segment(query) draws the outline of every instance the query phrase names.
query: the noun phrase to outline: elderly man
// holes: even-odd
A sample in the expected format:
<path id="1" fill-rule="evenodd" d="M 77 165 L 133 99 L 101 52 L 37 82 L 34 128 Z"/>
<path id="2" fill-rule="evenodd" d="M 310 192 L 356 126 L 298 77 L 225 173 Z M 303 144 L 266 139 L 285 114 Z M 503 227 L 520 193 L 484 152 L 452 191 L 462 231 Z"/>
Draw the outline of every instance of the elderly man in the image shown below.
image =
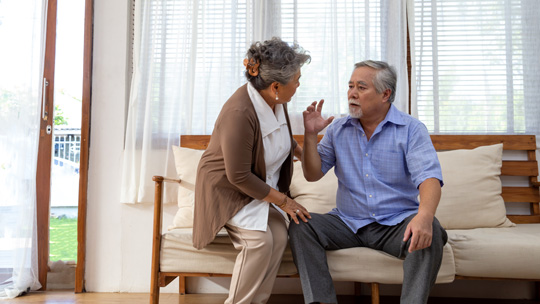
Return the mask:
<path id="1" fill-rule="evenodd" d="M 339 183 L 336 199 L 336 208 L 326 214 L 313 214 L 310 221 L 290 226 L 289 233 L 294 260 L 299 272 L 306 303 L 337 303 L 336 296 L 326 260 L 325 250 L 334 250 L 353 247 L 367 247 L 383 251 L 404 260 L 404 273 L 401 303 L 426 303 L 441 264 L 444 244 L 447 240 L 447 234 L 434 216 L 441 195 L 442 177 L 439 161 L 426 128 L 419 120 L 399 111 L 392 103 L 395 97 L 396 73 L 386 62 L 366 61 L 356 64 L 350 79 L 348 94 L 350 115 L 339 119 L 329 126 L 321 142 L 317 146 L 317 134 L 332 122 L 333 118 L 323 119 L 321 115 L 323 101 L 315 102 L 304 111 L 305 139 L 302 159 L 304 175 L 308 181 L 317 181 L 333 166 Z"/>

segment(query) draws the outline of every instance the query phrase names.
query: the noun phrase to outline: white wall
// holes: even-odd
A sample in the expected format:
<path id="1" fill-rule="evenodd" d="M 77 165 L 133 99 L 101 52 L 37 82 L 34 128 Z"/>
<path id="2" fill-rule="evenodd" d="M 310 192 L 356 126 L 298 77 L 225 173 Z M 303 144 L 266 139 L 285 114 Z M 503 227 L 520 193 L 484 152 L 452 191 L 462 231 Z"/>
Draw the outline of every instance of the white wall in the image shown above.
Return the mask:
<path id="1" fill-rule="evenodd" d="M 150 284 L 150 271 L 153 209 L 153 205 L 127 205 L 119 203 L 119 190 L 121 175 L 122 153 L 126 112 L 126 92 L 128 87 L 127 66 L 129 35 L 128 25 L 131 5 L 128 0 L 94 0 L 94 34 L 91 130 L 88 192 L 87 225 L 86 285 L 87 291 L 108 292 L 148 292 Z M 166 206 L 165 211 L 164 226 L 171 222 L 176 210 L 176 206 Z M 163 291 L 177 292 L 178 288 L 176 284 L 172 284 Z"/>
<path id="2" fill-rule="evenodd" d="M 127 205 L 119 203 L 119 190 L 121 171 L 126 102 L 127 80 L 128 28 L 130 8 L 129 0 L 95 0 L 92 101 L 90 155 L 88 194 L 86 283 L 86 291 L 103 292 L 148 292 L 150 284 L 152 205 Z M 532 284 L 527 282 L 489 282 L 459 281 L 452 284 L 435 286 L 434 296 L 521 298 L 532 298 Z M 211 292 L 226 293 L 229 282 L 227 278 L 208 279 L 204 278 L 194 278 L 189 280 L 191 292 Z M 278 279 L 274 293 L 301 293 L 298 279 Z M 353 291 L 353 285 L 349 283 L 337 283 L 338 293 L 350 295 Z M 170 223 L 175 212 L 175 206 L 167 206 L 165 212 L 164 224 Z M 398 294 L 400 286 L 383 286 L 381 290 L 382 294 Z M 178 292 L 177 284 L 172 283 L 161 292 Z"/>

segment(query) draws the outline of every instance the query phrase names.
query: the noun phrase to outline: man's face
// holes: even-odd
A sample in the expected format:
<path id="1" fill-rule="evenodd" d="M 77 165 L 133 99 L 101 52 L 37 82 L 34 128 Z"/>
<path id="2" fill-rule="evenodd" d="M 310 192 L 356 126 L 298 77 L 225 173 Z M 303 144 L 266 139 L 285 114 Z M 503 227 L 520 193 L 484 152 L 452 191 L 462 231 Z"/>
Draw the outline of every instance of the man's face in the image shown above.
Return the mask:
<path id="1" fill-rule="evenodd" d="M 384 105 L 388 98 L 388 94 L 382 93 L 377 93 L 373 84 L 373 80 L 376 73 L 375 69 L 368 67 L 359 67 L 354 70 L 351 76 L 349 83 L 348 97 L 349 103 L 349 112 L 352 118 L 366 118 L 377 114 L 384 109 Z"/>

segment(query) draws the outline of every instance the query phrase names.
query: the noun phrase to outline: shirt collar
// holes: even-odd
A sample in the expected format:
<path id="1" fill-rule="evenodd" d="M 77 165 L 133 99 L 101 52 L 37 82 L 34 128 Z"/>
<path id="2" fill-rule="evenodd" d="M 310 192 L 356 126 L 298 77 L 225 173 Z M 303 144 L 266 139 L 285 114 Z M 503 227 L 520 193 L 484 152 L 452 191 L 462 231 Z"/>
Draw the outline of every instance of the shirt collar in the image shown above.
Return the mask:
<path id="1" fill-rule="evenodd" d="M 253 104 L 259 120 L 261 129 L 262 137 L 265 137 L 269 134 L 280 128 L 281 125 L 286 124 L 286 122 L 283 105 L 278 103 L 275 107 L 275 114 L 271 108 L 264 100 L 258 91 L 254 88 L 252 84 L 248 82 L 247 89 L 248 87 L 248 94 Z"/>
<path id="2" fill-rule="evenodd" d="M 379 126 L 383 126 L 384 125 L 388 122 L 398 125 L 404 125 L 406 124 L 404 120 L 403 121 L 402 113 L 392 104 L 391 104 L 388 112 L 385 118 L 379 125 Z M 348 115 L 343 124 L 343 126 L 354 125 L 360 125 L 359 120 Z"/>
<path id="3" fill-rule="evenodd" d="M 397 125 L 406 125 L 406 123 L 403 118 L 403 113 L 398 110 L 392 103 L 388 112 L 385 118 L 382 123 L 383 126 L 386 122 L 390 122 Z"/>

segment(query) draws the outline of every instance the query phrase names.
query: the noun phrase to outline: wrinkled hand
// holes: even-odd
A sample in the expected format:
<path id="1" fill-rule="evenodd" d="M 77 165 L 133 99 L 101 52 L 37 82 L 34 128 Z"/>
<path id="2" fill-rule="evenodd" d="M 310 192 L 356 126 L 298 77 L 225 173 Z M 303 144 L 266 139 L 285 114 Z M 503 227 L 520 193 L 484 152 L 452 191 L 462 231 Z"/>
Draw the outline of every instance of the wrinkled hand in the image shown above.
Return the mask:
<path id="1" fill-rule="evenodd" d="M 321 114 L 324 101 L 322 98 L 318 104 L 315 100 L 309 107 L 308 105 L 307 109 L 303 113 L 304 127 L 306 133 L 313 133 L 317 134 L 330 124 L 334 118 L 333 116 L 328 118 L 329 119 L 324 119 Z"/>
<path id="2" fill-rule="evenodd" d="M 311 219 L 311 216 L 305 207 L 298 203 L 294 200 L 288 197 L 287 197 L 285 205 L 280 208 L 284 211 L 288 214 L 289 214 L 293 221 L 297 224 L 299 224 L 299 217 L 302 221 L 306 222 L 308 221 L 307 218 Z"/>
<path id="3" fill-rule="evenodd" d="M 405 232 L 403 241 L 406 242 L 410 237 L 411 239 L 409 249 L 409 253 L 429 247 L 431 245 L 432 239 L 433 216 L 425 215 L 421 214 L 417 214 L 408 224 Z"/>

